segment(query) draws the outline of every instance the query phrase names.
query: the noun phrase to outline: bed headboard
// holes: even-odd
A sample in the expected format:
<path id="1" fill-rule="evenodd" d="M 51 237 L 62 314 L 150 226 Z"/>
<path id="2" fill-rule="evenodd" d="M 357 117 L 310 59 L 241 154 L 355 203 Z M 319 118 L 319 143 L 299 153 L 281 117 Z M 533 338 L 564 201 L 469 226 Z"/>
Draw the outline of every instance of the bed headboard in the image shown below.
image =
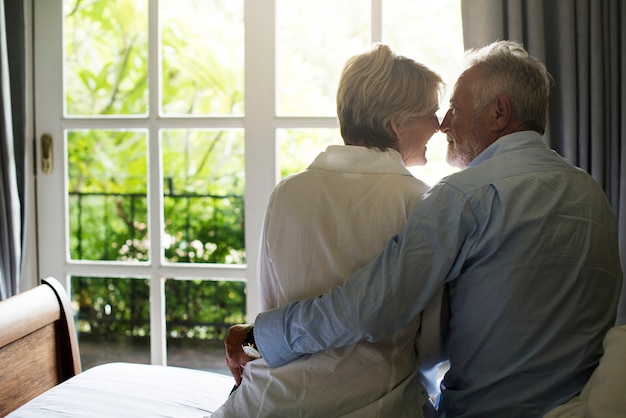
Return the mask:
<path id="1" fill-rule="evenodd" d="M 0 416 L 4 416 L 41 393 L 63 381 L 81 372 L 81 367 L 76 330 L 68 296 L 61 284 L 54 278 L 44 278 L 41 285 L 0 302 Z"/>

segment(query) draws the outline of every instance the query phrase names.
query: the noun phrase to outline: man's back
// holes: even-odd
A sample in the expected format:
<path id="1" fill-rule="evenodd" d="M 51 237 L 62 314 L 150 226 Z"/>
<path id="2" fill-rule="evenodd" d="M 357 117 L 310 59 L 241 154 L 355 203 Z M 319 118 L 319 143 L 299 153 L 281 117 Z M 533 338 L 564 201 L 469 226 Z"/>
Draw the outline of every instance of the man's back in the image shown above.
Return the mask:
<path id="1" fill-rule="evenodd" d="M 451 178 L 446 186 L 463 195 L 476 226 L 463 240 L 463 264 L 456 277 L 449 277 L 451 318 L 448 346 L 452 366 L 443 383 L 446 388 L 442 400 L 446 416 L 480 417 L 487 416 L 542 416 L 552 407 L 564 402 L 578 393 L 592 372 L 601 354 L 603 336 L 614 321 L 621 280 L 614 217 L 601 189 L 589 175 L 567 164 L 558 156 L 525 134 L 518 134 L 493 145 L 482 161 Z"/>

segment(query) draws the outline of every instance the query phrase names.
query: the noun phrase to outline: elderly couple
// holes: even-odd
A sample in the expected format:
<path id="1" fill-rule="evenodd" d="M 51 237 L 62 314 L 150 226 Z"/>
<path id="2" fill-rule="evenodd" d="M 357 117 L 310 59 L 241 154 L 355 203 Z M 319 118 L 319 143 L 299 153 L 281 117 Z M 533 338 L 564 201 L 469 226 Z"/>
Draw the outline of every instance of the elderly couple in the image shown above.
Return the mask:
<path id="1" fill-rule="evenodd" d="M 395 53 L 382 43 L 350 59 L 344 67 L 337 93 L 337 113 L 345 146 L 329 146 L 306 170 L 281 181 L 270 197 L 262 234 L 259 271 L 261 312 L 253 324 L 233 325 L 226 339 L 227 362 L 238 386 L 213 417 L 423 417 L 540 417 L 579 394 L 599 361 L 604 336 L 614 323 L 622 276 L 618 252 L 616 219 L 603 191 L 587 173 L 571 165 L 543 144 L 551 79 L 544 65 L 513 41 L 500 41 L 468 53 L 468 65 L 455 83 L 449 109 L 440 124 L 436 116 L 443 83 L 439 75 L 423 65 Z M 462 169 L 431 187 L 412 176 L 405 167 L 426 164 L 426 143 L 437 130 L 447 135 L 447 162 Z M 440 382 L 432 373 L 442 361 L 449 361 L 449 368 Z"/>

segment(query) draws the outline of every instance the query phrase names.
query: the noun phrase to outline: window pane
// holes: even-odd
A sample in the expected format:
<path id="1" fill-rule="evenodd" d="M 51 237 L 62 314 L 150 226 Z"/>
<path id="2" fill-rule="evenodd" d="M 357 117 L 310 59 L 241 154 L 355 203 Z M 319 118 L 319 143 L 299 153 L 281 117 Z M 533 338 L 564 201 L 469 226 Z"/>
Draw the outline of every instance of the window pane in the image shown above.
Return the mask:
<path id="1" fill-rule="evenodd" d="M 361 50 L 370 43 L 370 1 L 344 1 L 328 0 L 306 1 L 276 0 L 277 13 L 276 52 L 277 114 L 287 116 L 334 116 L 336 112 L 335 98 L 337 86 L 342 68 L 348 58 Z"/>
<path id="2" fill-rule="evenodd" d="M 165 237 L 164 235 L 165 258 L 171 262 L 245 264 L 243 196 L 245 183 L 244 172 L 244 147 L 243 130 L 214 131 L 190 130 L 165 130 L 161 132 L 162 137 Z"/>
<path id="3" fill-rule="evenodd" d="M 438 115 L 441 120 L 447 111 L 452 88 L 462 67 L 464 54 L 463 44 L 460 0 L 442 0 L 435 2 L 428 0 L 396 0 L 383 2 L 383 42 L 390 44 L 395 51 L 425 64 L 440 74 L 446 84 L 445 94 L 441 101 Z M 436 133 L 427 144 L 427 164 L 422 167 L 414 167 L 408 168 L 416 177 L 432 185 L 445 176 L 457 171 L 457 168 L 449 166 L 445 160 L 447 149 L 447 142 L 444 134 Z"/>
<path id="4" fill-rule="evenodd" d="M 245 282 L 234 281 L 186 280 L 168 279 L 165 283 L 166 305 L 166 316 L 168 355 L 167 365 L 208 370 L 230 375 L 229 371 L 224 362 L 224 339 L 229 327 L 235 324 L 246 322 L 246 303 Z"/>
<path id="5" fill-rule="evenodd" d="M 448 95 L 462 67 L 464 57 L 460 0 L 440 0 L 436 2 L 429 0 L 395 0 L 383 2 L 383 42 L 390 44 L 395 51 L 423 63 L 439 73 L 443 78 L 447 86 Z M 441 107 L 447 109 L 448 102 L 446 100 Z"/>
<path id="6" fill-rule="evenodd" d="M 70 225 L 70 258 L 77 260 L 99 260 L 144 261 L 148 259 L 148 241 L 146 196 L 147 180 L 146 131 L 127 131 L 83 130 L 67 132 L 69 225 Z"/>
<path id="7" fill-rule="evenodd" d="M 277 129 L 277 140 L 279 151 L 278 161 L 281 177 L 282 178 L 306 169 L 320 152 L 324 151 L 328 145 L 344 145 L 338 129 L 312 129 Z"/>
<path id="8" fill-rule="evenodd" d="M 148 56 L 147 29 L 148 0 L 92 0 L 88 1 L 74 0 L 64 0 L 64 37 L 65 59 L 64 63 L 65 99 L 65 112 L 69 115 L 143 115 L 147 113 L 148 88 L 147 83 L 147 60 Z"/>
<path id="9" fill-rule="evenodd" d="M 71 277 L 72 303 L 76 318 L 82 367 L 86 369 L 101 364 L 118 361 L 149 364 L 150 360 L 150 348 L 149 344 L 150 324 L 149 297 L 150 289 L 148 280 L 135 278 L 79 277 Z"/>
<path id="10" fill-rule="evenodd" d="M 244 31 L 243 24 L 243 0 L 160 0 L 159 5 L 163 81 L 162 86 L 162 112 L 169 115 L 243 115 L 243 98 Z"/>

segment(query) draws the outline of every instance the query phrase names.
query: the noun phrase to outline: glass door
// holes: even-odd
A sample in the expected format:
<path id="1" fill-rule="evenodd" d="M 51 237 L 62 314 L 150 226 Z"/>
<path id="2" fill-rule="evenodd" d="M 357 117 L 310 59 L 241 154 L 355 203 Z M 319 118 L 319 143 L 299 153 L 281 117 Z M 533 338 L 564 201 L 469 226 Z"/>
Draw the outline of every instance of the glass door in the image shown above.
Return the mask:
<path id="1" fill-rule="evenodd" d="M 374 41 L 385 41 L 397 50 L 439 70 L 452 83 L 462 55 L 459 0 L 437 2 L 406 0 L 295 1 L 281 0 L 34 0 L 35 119 L 37 144 L 37 203 L 39 274 L 57 277 L 71 293 L 79 331 L 79 342 L 85 368 L 109 361 L 129 361 L 186 366 L 229 373 L 223 365 L 223 337 L 231 324 L 253 320 L 257 313 L 256 256 L 266 202 L 277 180 L 306 167 L 328 144 L 341 144 L 335 113 L 335 90 L 344 62 Z M 415 174 L 430 183 L 453 170 L 444 163 L 445 139 L 433 139 L 429 144 L 429 165 Z"/>

